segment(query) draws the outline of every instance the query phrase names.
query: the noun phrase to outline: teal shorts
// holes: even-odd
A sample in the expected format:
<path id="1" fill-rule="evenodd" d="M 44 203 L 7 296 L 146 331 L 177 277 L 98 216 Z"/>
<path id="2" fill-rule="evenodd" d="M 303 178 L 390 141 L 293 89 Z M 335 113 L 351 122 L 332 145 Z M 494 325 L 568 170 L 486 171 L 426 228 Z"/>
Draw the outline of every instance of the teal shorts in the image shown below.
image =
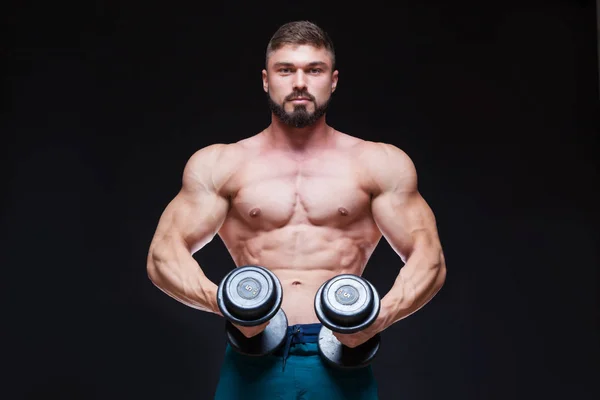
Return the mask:
<path id="1" fill-rule="evenodd" d="M 307 324 L 288 327 L 288 334 L 283 346 L 271 355 L 256 357 L 242 355 L 227 345 L 214 398 L 218 400 L 248 399 L 259 400 L 298 399 L 355 400 L 369 400 L 378 399 L 378 389 L 371 366 L 352 370 L 336 368 L 328 365 L 321 357 L 318 350 L 318 332 L 322 324 Z"/>

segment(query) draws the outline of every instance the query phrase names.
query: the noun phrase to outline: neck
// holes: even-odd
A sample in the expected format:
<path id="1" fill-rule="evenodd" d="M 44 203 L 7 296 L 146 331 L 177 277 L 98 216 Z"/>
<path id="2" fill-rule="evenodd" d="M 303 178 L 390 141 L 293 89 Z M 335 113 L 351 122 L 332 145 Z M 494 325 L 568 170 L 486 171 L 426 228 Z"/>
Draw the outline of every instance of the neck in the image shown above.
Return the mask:
<path id="1" fill-rule="evenodd" d="M 324 116 L 317 120 L 313 125 L 302 128 L 296 128 L 283 123 L 276 116 L 272 115 L 272 120 L 271 124 L 264 132 L 270 145 L 275 148 L 296 152 L 300 153 L 324 147 L 330 140 L 334 131 L 332 127 L 328 126 Z"/>

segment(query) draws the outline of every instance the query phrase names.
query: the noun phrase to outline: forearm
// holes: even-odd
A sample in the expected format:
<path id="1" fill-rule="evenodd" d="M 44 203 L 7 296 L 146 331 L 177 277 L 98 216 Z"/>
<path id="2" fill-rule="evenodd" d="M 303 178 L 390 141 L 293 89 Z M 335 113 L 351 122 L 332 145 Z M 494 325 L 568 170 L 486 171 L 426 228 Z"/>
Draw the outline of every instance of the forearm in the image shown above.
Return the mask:
<path id="1" fill-rule="evenodd" d="M 417 311 L 425 305 L 434 297 L 444 284 L 446 276 L 446 267 L 442 251 L 435 249 L 415 250 L 407 260 L 406 264 L 401 269 L 391 289 L 381 300 L 382 313 L 384 316 L 383 329 L 408 316 Z"/>
<path id="2" fill-rule="evenodd" d="M 147 268 L 149 278 L 159 289 L 179 302 L 196 309 L 221 315 L 216 301 L 217 285 L 208 279 L 183 242 L 175 238 L 164 238 L 150 246 Z"/>

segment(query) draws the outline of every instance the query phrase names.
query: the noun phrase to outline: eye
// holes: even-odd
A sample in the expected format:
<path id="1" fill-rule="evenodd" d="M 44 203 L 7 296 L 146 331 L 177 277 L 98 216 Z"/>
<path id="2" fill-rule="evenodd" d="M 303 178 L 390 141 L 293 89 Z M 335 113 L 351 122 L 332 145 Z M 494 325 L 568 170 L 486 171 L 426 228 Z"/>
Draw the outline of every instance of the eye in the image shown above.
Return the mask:
<path id="1" fill-rule="evenodd" d="M 281 73 L 286 74 L 291 72 L 291 69 L 289 68 L 280 68 L 279 71 Z"/>
<path id="2" fill-rule="evenodd" d="M 322 69 L 316 68 L 314 68 L 309 71 L 313 74 L 318 74 L 322 72 Z"/>

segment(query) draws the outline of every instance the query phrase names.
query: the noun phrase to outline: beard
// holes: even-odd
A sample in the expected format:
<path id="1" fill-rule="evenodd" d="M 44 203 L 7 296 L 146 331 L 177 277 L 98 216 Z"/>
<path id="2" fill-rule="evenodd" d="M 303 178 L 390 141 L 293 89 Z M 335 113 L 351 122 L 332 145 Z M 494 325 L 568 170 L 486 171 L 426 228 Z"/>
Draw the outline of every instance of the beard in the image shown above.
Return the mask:
<path id="1" fill-rule="evenodd" d="M 315 105 L 315 109 L 312 113 L 308 112 L 306 105 L 294 105 L 294 110 L 291 112 L 287 112 L 282 105 L 275 103 L 272 99 L 269 92 L 267 96 L 269 107 L 272 113 L 285 124 L 297 128 L 303 128 L 312 125 L 323 116 L 324 116 L 331 101 L 331 97 L 324 103 L 320 105 L 317 104 L 313 96 L 312 96 L 307 93 L 300 93 L 296 92 L 286 97 L 284 101 L 288 101 L 294 98 L 301 97 L 307 97 Z"/>

